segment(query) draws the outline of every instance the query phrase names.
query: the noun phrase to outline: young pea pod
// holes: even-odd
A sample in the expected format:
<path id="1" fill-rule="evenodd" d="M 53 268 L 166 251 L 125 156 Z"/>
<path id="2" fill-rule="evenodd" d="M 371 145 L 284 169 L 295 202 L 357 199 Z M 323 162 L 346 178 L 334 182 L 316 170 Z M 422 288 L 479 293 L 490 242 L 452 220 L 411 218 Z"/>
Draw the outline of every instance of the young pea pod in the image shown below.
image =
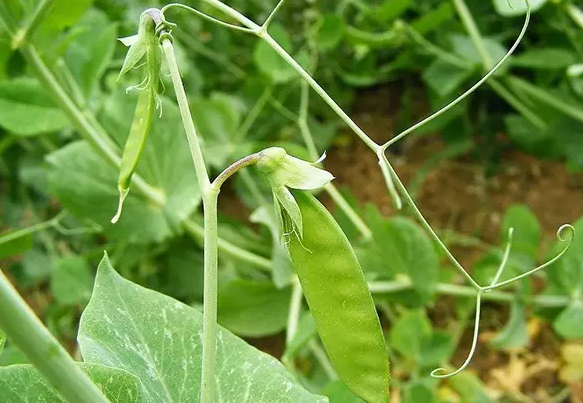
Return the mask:
<path id="1" fill-rule="evenodd" d="M 368 403 L 387 403 L 389 398 L 389 359 L 384 337 L 373 300 L 355 254 L 347 238 L 333 217 L 317 199 L 309 193 L 300 191 L 291 191 L 300 209 L 303 223 L 303 238 L 291 236 L 288 246 L 292 262 L 295 268 L 308 304 L 317 326 L 318 332 L 330 359 L 339 376 L 352 391 Z"/>
<path id="2" fill-rule="evenodd" d="M 158 88 L 161 64 L 161 51 L 155 31 L 155 24 L 147 11 L 141 15 L 138 35 L 121 40 L 130 47 L 120 73 L 120 77 L 136 65 L 145 55 L 147 68 L 143 88 L 139 85 L 134 87 L 140 91 L 131 128 L 123 152 L 118 182 L 119 198 L 118 209 L 116 214 L 110 222 L 115 223 L 120 219 L 124 201 L 129 192 L 132 176 L 135 171 L 146 142 L 152 123 L 158 97 Z"/>

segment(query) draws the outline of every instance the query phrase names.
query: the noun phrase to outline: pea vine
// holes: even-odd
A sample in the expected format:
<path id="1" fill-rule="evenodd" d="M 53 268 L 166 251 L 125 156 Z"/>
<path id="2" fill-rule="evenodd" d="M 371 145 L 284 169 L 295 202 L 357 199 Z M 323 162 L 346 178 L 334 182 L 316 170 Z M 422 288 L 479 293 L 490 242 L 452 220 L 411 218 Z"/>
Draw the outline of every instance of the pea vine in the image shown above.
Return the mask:
<path id="1" fill-rule="evenodd" d="M 26 42 L 52 1 L 45 0 L 40 3 L 33 19 L 13 36 L 13 45 L 21 50 L 26 59 L 86 140 L 113 166 L 120 169 L 119 184 L 119 208 L 111 222 L 122 219 L 123 204 L 131 185 L 150 200 L 160 205 L 166 204 L 165 196 L 134 173 L 145 143 L 156 109 L 161 107 L 158 95 L 162 57 L 168 67 L 202 198 L 204 213 L 204 226 L 187 220 L 183 225 L 191 233 L 204 240 L 204 288 L 201 341 L 202 345 L 200 399 L 202 403 L 218 402 L 216 382 L 217 347 L 223 335 L 217 324 L 218 286 L 218 254 L 220 250 L 259 266 L 270 266 L 268 262 L 219 238 L 217 211 L 218 198 L 222 185 L 236 173 L 244 174 L 243 168 L 254 164 L 264 173 L 270 185 L 281 241 L 286 246 L 298 276 L 294 279 L 287 337 L 290 341 L 296 332 L 302 291 L 307 300 L 333 368 L 354 393 L 369 402 L 386 402 L 388 397 L 389 365 L 385 342 L 371 294 L 375 287 L 368 286 L 348 240 L 330 214 L 308 191 L 324 188 L 366 239 L 372 232 L 331 183 L 332 175 L 320 167 L 323 158 L 317 159 L 318 153 L 307 123 L 308 96 L 310 87 L 376 156 L 390 195 L 398 210 L 405 204 L 472 288 L 476 303 L 472 345 L 464 363 L 452 372 L 440 367 L 430 372 L 434 378 L 446 378 L 458 374 L 468 366 L 477 347 L 482 300 L 492 295 L 502 298 L 495 290 L 525 278 L 553 264 L 566 253 L 574 237 L 574 228 L 566 223 L 557 230 L 557 238 L 566 244 L 561 251 L 545 263 L 517 276 L 501 281 L 512 248 L 513 228 L 509 230 L 502 260 L 490 285 L 480 285 L 455 258 L 424 217 L 387 157 L 389 147 L 461 102 L 495 74 L 520 44 L 530 22 L 530 6 L 527 1 L 527 12 L 522 31 L 508 52 L 494 65 L 482 43 L 476 26 L 462 0 L 454 0 L 454 4 L 484 60 L 485 75 L 455 100 L 383 144 L 378 144 L 369 137 L 295 59 L 282 48 L 267 31 L 286 1 L 281 0 L 260 26 L 234 9 L 217 0 L 202 1 L 233 20 L 236 24 L 218 19 L 189 6 L 173 3 L 158 9 L 149 9 L 142 13 L 138 35 L 123 40 L 129 48 L 121 74 L 136 66 L 146 56 L 145 80 L 136 87 L 140 92 L 133 122 L 122 158 L 108 142 L 105 132 L 94 119 L 86 116 L 64 91 L 33 45 Z M 287 154 L 283 148 L 272 147 L 247 156 L 235 162 L 211 181 L 182 80 L 174 48 L 172 30 L 177 26 L 166 19 L 168 13 L 179 10 L 186 11 L 224 27 L 257 37 L 270 47 L 302 77 L 300 110 L 297 115 L 291 113 L 291 118 L 297 123 L 313 162 L 304 161 Z M 19 346 L 48 381 L 70 402 L 110 402 L 101 389 L 85 374 L 34 315 L 4 275 L 0 273 L 0 326 Z M 358 326 L 364 337 L 351 340 L 330 337 L 346 325 Z M 113 282 L 118 281 L 108 268 L 109 262 L 104 258 L 102 277 Z M 327 278 L 313 277 L 320 266 L 333 270 Z M 343 314 L 338 305 L 352 306 L 346 313 L 359 316 L 354 320 Z M 59 228 L 59 218 L 38 226 L 39 230 L 48 226 Z M 0 16 L 10 24 L 5 7 L 0 3 Z M 313 228 L 319 225 L 325 228 L 319 233 Z M 310 68 L 315 69 L 317 62 L 313 59 Z M 268 92 L 259 102 L 267 102 Z M 251 127 L 252 114 L 246 127 Z"/>

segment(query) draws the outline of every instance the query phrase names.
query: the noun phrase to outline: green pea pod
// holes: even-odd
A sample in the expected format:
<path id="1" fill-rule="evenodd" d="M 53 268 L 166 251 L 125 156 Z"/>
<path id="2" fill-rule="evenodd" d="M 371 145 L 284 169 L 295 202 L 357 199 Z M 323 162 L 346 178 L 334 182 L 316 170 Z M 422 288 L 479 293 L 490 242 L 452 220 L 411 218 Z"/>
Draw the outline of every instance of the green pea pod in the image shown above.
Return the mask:
<path id="1" fill-rule="evenodd" d="M 384 337 L 374 303 L 356 256 L 347 238 L 331 215 L 315 197 L 308 193 L 300 191 L 292 191 L 301 211 L 304 232 L 302 240 L 292 236 L 288 245 L 291 259 L 296 271 L 323 344 L 333 365 L 339 376 L 354 393 L 369 403 L 387 403 L 389 398 L 389 359 Z"/>
<path id="2" fill-rule="evenodd" d="M 132 176 L 136 169 L 141 154 L 147 139 L 153 118 L 155 107 L 155 95 L 153 91 L 147 90 L 140 91 L 138 100 L 135 111 L 134 117 L 126 143 L 123 152 L 118 183 L 119 197 L 118 209 L 116 215 L 112 218 L 111 222 L 116 223 L 120 218 L 124 201 L 129 191 Z"/>

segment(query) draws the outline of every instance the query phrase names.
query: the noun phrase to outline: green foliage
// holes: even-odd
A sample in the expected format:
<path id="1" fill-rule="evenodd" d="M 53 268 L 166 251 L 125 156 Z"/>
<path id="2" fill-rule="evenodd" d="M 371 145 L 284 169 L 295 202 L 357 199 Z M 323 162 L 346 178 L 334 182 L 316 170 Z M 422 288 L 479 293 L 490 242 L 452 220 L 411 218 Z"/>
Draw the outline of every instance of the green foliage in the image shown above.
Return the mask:
<path id="1" fill-rule="evenodd" d="M 71 305 L 87 303 L 91 295 L 91 291 L 93 283 L 93 278 L 86 260 L 79 256 L 69 256 L 64 258 L 56 259 L 53 263 L 50 280 L 51 290 L 58 303 L 65 305 Z"/>
<path id="2" fill-rule="evenodd" d="M 105 256 L 99 267 L 91 300 L 82 316 L 78 339 L 81 352 L 86 362 L 119 368 L 139 379 L 142 401 L 198 401 L 199 397 L 202 316 L 198 311 L 166 296 L 141 287 L 122 278 L 113 269 Z M 255 349 L 222 328 L 218 333 L 217 380 L 217 394 L 227 401 L 280 402 L 325 402 L 325 399 L 310 394 L 297 385 L 292 378 L 275 359 Z"/>
<path id="3" fill-rule="evenodd" d="M 66 403 L 63 399 L 56 393 L 42 376 L 30 365 L 15 365 L 6 367 L 0 367 L 0 386 L 2 401 L 6 403 L 15 403 L 33 401 L 40 401 L 48 403 Z M 139 383 L 136 377 L 125 371 L 107 366 L 96 364 L 81 364 L 82 368 L 102 390 L 111 403 L 138 403 L 143 401 L 140 397 Z"/>

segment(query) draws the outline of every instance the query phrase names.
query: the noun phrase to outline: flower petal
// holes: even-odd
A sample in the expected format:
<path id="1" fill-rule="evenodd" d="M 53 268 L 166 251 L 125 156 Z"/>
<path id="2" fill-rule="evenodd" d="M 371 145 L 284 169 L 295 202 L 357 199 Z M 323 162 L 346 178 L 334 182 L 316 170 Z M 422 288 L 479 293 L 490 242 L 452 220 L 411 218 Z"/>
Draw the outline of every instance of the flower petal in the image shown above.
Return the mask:
<path id="1" fill-rule="evenodd" d="M 274 178 L 274 182 L 292 188 L 302 190 L 313 190 L 318 189 L 324 186 L 334 179 L 334 176 L 329 172 L 316 167 L 312 164 L 306 161 L 287 155 L 279 168 L 273 174 Z"/>
<path id="2" fill-rule="evenodd" d="M 303 238 L 303 229 L 301 212 L 299 207 L 296 201 L 291 192 L 285 186 L 280 186 L 272 189 L 276 199 L 276 203 L 279 203 L 282 210 L 282 214 L 286 214 L 290 218 L 295 231 L 296 231 L 298 237 L 301 239 Z"/>

